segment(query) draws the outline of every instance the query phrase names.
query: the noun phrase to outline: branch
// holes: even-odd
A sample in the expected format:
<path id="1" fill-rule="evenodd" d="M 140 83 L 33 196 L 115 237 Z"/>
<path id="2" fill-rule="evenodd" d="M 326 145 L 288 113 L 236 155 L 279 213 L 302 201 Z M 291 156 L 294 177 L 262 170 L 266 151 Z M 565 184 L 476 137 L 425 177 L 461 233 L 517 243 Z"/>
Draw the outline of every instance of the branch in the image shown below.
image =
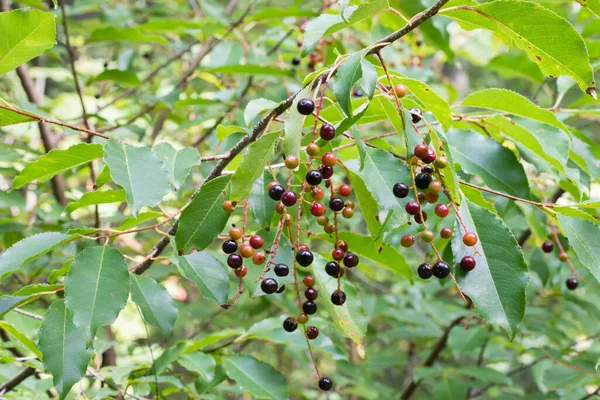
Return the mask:
<path id="1" fill-rule="evenodd" d="M 518 242 L 519 246 L 523 246 L 525 243 L 529 238 L 531 234 L 532 233 L 530 228 L 527 228 L 521 235 L 518 239 Z M 556 203 L 558 200 L 565 192 L 562 188 L 558 188 L 550 198 L 549 201 L 552 203 Z"/>
<path id="2" fill-rule="evenodd" d="M 36 369 L 32 367 L 27 367 L 18 374 L 5 383 L 0 386 L 0 396 L 2 396 L 9 391 L 13 389 L 26 379 L 36 373 Z"/>

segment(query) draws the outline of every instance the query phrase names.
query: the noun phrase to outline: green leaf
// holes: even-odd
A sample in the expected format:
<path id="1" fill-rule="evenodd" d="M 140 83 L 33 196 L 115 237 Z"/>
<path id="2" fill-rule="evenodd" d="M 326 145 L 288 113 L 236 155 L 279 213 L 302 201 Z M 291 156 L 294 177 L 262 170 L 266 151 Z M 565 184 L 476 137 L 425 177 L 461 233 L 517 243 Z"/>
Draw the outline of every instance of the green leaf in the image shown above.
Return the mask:
<path id="1" fill-rule="evenodd" d="M 21 343 L 36 356 L 41 360 L 42 358 L 42 353 L 38 349 L 35 343 L 24 334 L 17 329 L 16 327 L 9 323 L 0 320 L 0 328 L 12 336 Z"/>
<path id="2" fill-rule="evenodd" d="M 28 163 L 25 167 L 13 181 L 13 189 L 17 189 L 32 181 L 44 182 L 49 180 L 57 174 L 87 163 L 104 155 L 104 151 L 102 145 L 98 144 L 92 144 L 82 143 L 70 147 L 65 150 L 53 150 L 39 158 L 38 160 Z"/>
<path id="3" fill-rule="evenodd" d="M 105 41 L 130 42 L 159 43 L 158 44 L 168 45 L 169 43 L 164 37 L 157 35 L 152 35 L 144 32 L 134 27 L 125 27 L 121 28 L 113 26 L 97 29 L 92 32 L 86 43 L 93 43 Z"/>
<path id="4" fill-rule="evenodd" d="M 65 305 L 64 300 L 58 298 L 50 307 L 46 313 L 39 332 L 39 347 L 43 355 L 44 367 L 52 374 L 54 385 L 61 399 L 65 398 L 74 384 L 80 381 L 84 375 L 92 355 L 92 349 L 86 347 L 86 335 L 74 325 L 72 314 Z"/>
<path id="5" fill-rule="evenodd" d="M 199 151 L 191 147 L 185 147 L 179 150 L 174 149 L 172 145 L 166 142 L 162 142 L 154 146 L 153 150 L 158 158 L 161 160 L 168 171 L 169 179 L 172 185 L 178 190 L 184 182 L 191 171 L 192 167 L 201 163 Z"/>
<path id="6" fill-rule="evenodd" d="M 35 121 L 37 119 L 16 113 L 10 110 L 0 109 L 0 127 L 3 127 L 23 123 Z"/>
<path id="7" fill-rule="evenodd" d="M 268 183 L 272 177 L 269 171 L 265 170 L 262 176 L 257 179 L 254 183 L 249 198 L 249 206 L 257 224 L 264 228 L 270 226 L 274 213 L 274 202 L 269 195 Z"/>
<path id="8" fill-rule="evenodd" d="M 410 93 L 429 110 L 445 129 L 449 129 L 452 123 L 452 119 L 450 107 L 446 101 L 426 84 L 417 80 L 404 77 L 399 80 L 408 88 Z"/>
<path id="9" fill-rule="evenodd" d="M 254 119 L 258 114 L 266 110 L 270 110 L 276 107 L 279 103 L 263 98 L 257 98 L 259 99 L 254 99 L 248 102 L 244 111 L 244 121 L 247 126 L 251 126 Z"/>
<path id="10" fill-rule="evenodd" d="M 330 301 L 323 301 L 321 303 L 333 320 L 336 330 L 343 336 L 353 341 L 356 345 L 357 352 L 361 358 L 365 357 L 364 341 L 367 328 L 367 321 L 364 308 L 359 296 L 351 282 L 345 278 L 340 281 L 342 291 L 346 294 L 347 300 L 343 306 L 336 306 Z M 338 279 L 328 276 L 323 266 L 329 261 L 323 257 L 315 255 L 315 262 L 311 267 L 314 276 L 320 293 L 328 299 L 331 294 L 338 289 Z"/>
<path id="11" fill-rule="evenodd" d="M 503 112 L 539 121 L 551 125 L 568 132 L 568 128 L 561 122 L 556 117 L 553 113 L 536 105 L 522 95 L 506 89 L 489 88 L 473 93 L 466 97 L 462 102 L 462 106 L 468 106 L 489 109 Z"/>
<path id="12" fill-rule="evenodd" d="M 377 80 L 378 77 L 376 68 L 372 64 L 363 58 L 361 61 L 362 77 L 360 81 L 360 85 L 363 90 L 365 94 L 369 99 L 373 98 L 375 92 Z"/>
<path id="13" fill-rule="evenodd" d="M 133 86 L 137 86 L 141 84 L 141 82 L 135 73 L 131 71 L 115 70 L 106 70 L 88 80 L 87 85 L 97 81 L 112 81 L 124 86 L 128 87 Z"/>
<path id="14" fill-rule="evenodd" d="M 87 207 L 93 205 L 105 204 L 109 203 L 122 202 L 126 201 L 126 194 L 125 190 L 117 189 L 118 190 L 94 191 L 85 193 L 80 199 L 74 202 L 69 203 L 65 209 L 65 213 L 69 214 L 78 209 L 83 207 Z"/>
<path id="15" fill-rule="evenodd" d="M 284 400 L 289 398 L 288 393 L 288 387 L 285 377 L 270 365 L 256 360 L 253 356 L 239 354 L 241 355 L 229 355 L 223 357 L 223 365 L 228 375 L 231 379 L 235 380 L 242 390 L 249 391 L 258 398 L 267 398 L 275 400 Z"/>
<path id="16" fill-rule="evenodd" d="M 521 53 L 517 54 L 512 54 L 507 53 L 498 55 L 487 64 L 487 68 L 498 73 L 503 77 L 508 79 L 513 78 L 524 78 L 536 83 L 541 84 L 544 80 L 544 76 L 535 63 L 531 62 L 527 56 Z"/>
<path id="17" fill-rule="evenodd" d="M 73 314 L 73 323 L 84 331 L 89 341 L 93 340 L 96 332 L 100 327 L 111 324 L 116 318 L 127 302 L 130 290 L 130 282 L 126 259 L 117 249 L 107 246 L 91 246 L 79 253 L 73 261 L 69 272 L 65 280 L 65 304 Z"/>
<path id="18" fill-rule="evenodd" d="M 262 175 L 267 162 L 273 151 L 275 145 L 280 136 L 280 132 L 273 132 L 262 136 L 255 142 L 251 144 L 246 152 L 243 156 L 241 162 L 231 178 L 230 194 L 229 199 L 233 202 L 242 203 L 251 191 L 253 183 Z"/>
<path id="19" fill-rule="evenodd" d="M 190 251 L 193 247 L 203 251 L 221 232 L 225 226 L 230 215 L 223 209 L 222 204 L 225 199 L 224 192 L 231 179 L 231 175 L 226 175 L 212 180 L 204 184 L 189 206 L 183 212 L 179 221 L 179 226 L 176 235 L 177 250 Z"/>
<path id="20" fill-rule="evenodd" d="M 454 158 L 466 173 L 477 175 L 482 178 L 486 185 L 493 189 L 525 199 L 529 198 L 529 185 L 523 167 L 518 161 L 513 152 L 491 139 L 474 132 L 451 130 L 447 135 Z"/>
<path id="21" fill-rule="evenodd" d="M 94 183 L 96 188 L 99 188 L 105 184 L 111 181 L 110 171 L 110 167 L 107 165 L 105 165 L 101 172 L 96 178 L 95 182 Z"/>
<path id="22" fill-rule="evenodd" d="M 481 28 L 490 30 L 499 34 L 508 42 L 525 51 L 531 60 L 537 63 L 543 73 L 550 77 L 556 77 L 560 75 L 568 75 L 577 81 L 582 90 L 595 87 L 593 72 L 588 58 L 588 54 L 584 41 L 576 30 L 568 21 L 551 11 L 534 2 L 510 0 L 498 0 L 474 7 L 450 9 L 445 10 L 444 14 L 458 21 L 464 29 L 470 29 Z"/>
<path id="23" fill-rule="evenodd" d="M 557 217 L 563 232 L 565 236 L 569 239 L 569 243 L 582 264 L 588 269 L 600 283 L 600 248 L 598 245 L 600 238 L 600 226 L 590 221 L 584 219 L 558 214 Z"/>
<path id="24" fill-rule="evenodd" d="M 189 254 L 183 257 L 175 257 L 174 260 L 180 272 L 185 278 L 193 281 L 198 287 L 202 295 L 205 299 L 217 302 L 220 306 L 226 304 L 229 291 L 229 276 L 224 266 L 216 259 L 206 251 L 202 251 Z"/>
<path id="25" fill-rule="evenodd" d="M 443 148 L 443 154 L 448 160 L 448 166 L 440 171 L 440 172 L 444 174 L 443 180 L 446 188 L 448 188 L 453 199 L 456 201 L 460 199 L 459 194 L 459 179 L 455 170 L 454 161 L 448 140 L 442 131 L 432 128 L 430 131 L 430 135 L 433 146 L 437 151 L 438 156 L 441 155 L 438 149 Z"/>
<path id="26" fill-rule="evenodd" d="M 587 9 L 597 17 L 600 17 L 600 0 L 576 0 L 577 2 Z"/>
<path id="27" fill-rule="evenodd" d="M 149 147 L 134 147 L 111 139 L 105 147 L 105 154 L 104 159 L 110 168 L 112 180 L 127 191 L 127 202 L 132 210 L 133 215 L 137 216 L 141 208 L 145 206 L 155 207 L 169 191 L 169 181 L 168 172 Z"/>
<path id="28" fill-rule="evenodd" d="M 63 285 L 34 284 L 34 285 L 25 286 L 11 296 L 6 296 L 0 297 L 0 316 L 2 316 L 11 310 L 17 307 L 21 307 L 26 304 L 30 303 L 46 295 L 56 293 L 56 291 L 63 288 Z"/>
<path id="29" fill-rule="evenodd" d="M 152 278 L 133 274 L 132 276 L 131 295 L 132 299 L 140 308 L 145 321 L 149 324 L 160 328 L 165 338 L 169 336 L 173 329 L 178 313 L 178 309 L 168 291 L 161 285 Z"/>
<path id="30" fill-rule="evenodd" d="M 27 237 L 16 243 L 0 255 L 0 281 L 4 280 L 10 273 L 19 269 L 25 264 L 37 258 L 59 246 L 72 240 L 73 236 L 67 234 L 56 232 L 47 232 Z"/>
<path id="31" fill-rule="evenodd" d="M 300 156 L 300 152 L 302 137 L 302 130 L 306 117 L 305 115 L 301 114 L 297 111 L 297 104 L 302 99 L 311 97 L 310 85 L 300 91 L 296 97 L 295 97 L 291 106 L 285 113 L 284 120 L 284 131 L 285 133 L 283 145 L 283 150 L 286 156 L 292 155 L 298 157 Z"/>
<path id="32" fill-rule="evenodd" d="M 359 205 L 364 217 L 364 219 L 370 234 L 374 239 L 379 233 L 381 228 L 381 224 L 378 218 L 379 212 L 379 206 L 377 201 L 367 187 L 361 176 L 353 171 L 349 171 L 349 177 Z"/>
<path id="33" fill-rule="evenodd" d="M 240 64 L 238 65 L 227 65 L 211 68 L 202 69 L 202 72 L 236 74 L 266 75 L 273 76 L 289 76 L 293 73 L 291 69 L 282 68 L 277 66 L 263 65 L 244 65 Z"/>
<path id="34" fill-rule="evenodd" d="M 478 243 L 472 248 L 463 245 L 462 238 L 465 232 L 458 220 L 455 223 L 455 233 L 452 239 L 452 251 L 457 265 L 464 256 L 473 256 L 477 264 L 474 270 L 466 272 L 459 267 L 455 268 L 456 278 L 461 289 L 473 301 L 477 313 L 486 321 L 499 325 L 505 329 L 510 338 L 514 338 L 517 328 L 523 318 L 526 300 L 525 289 L 529 280 L 528 269 L 521 250 L 514 236 L 499 217 L 486 209 L 473 204 L 466 200 L 461 205 L 459 211 L 468 231 L 478 235 Z"/>
<path id="35" fill-rule="evenodd" d="M 355 85 L 362 76 L 362 67 L 361 62 L 363 59 L 363 52 L 359 53 L 355 53 L 346 58 L 339 68 L 334 78 L 333 92 L 341 108 L 347 116 L 353 116 L 352 112 L 351 95 L 353 86 Z"/>
<path id="36" fill-rule="evenodd" d="M 235 125 L 217 125 L 216 130 L 217 138 L 221 141 L 223 140 L 231 134 L 240 132 L 242 133 L 246 133 L 245 129 Z"/>
<path id="37" fill-rule="evenodd" d="M 28 9 L 20 9 L 12 11 L 0 13 L 0 32 L 3 32 L 3 38 L 0 42 L 0 75 L 12 70 L 24 63 L 40 55 L 46 50 L 54 46 L 56 34 L 55 17 L 52 13 Z"/>

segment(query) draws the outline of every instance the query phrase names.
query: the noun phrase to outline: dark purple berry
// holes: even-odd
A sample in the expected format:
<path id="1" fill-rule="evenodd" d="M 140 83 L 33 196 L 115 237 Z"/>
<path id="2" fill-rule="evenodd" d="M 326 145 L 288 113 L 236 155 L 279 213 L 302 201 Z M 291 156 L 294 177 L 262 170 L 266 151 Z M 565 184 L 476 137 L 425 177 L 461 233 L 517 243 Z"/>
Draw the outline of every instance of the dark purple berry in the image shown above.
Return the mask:
<path id="1" fill-rule="evenodd" d="M 309 170 L 306 174 L 305 178 L 307 183 L 310 185 L 314 186 L 318 185 L 322 182 L 323 178 L 323 177 L 320 171 L 314 170 Z"/>
<path id="2" fill-rule="evenodd" d="M 313 261 L 314 257 L 311 251 L 307 250 L 300 250 L 296 255 L 296 260 L 300 265 L 304 267 L 308 267 Z"/>
<path id="3" fill-rule="evenodd" d="M 338 277 L 338 276 L 340 272 L 340 266 L 337 262 L 333 261 L 329 261 L 325 266 L 325 270 L 328 275 L 334 277 Z"/>
<path id="4" fill-rule="evenodd" d="M 422 119 L 422 113 L 420 109 L 416 108 L 411 108 L 410 111 L 412 119 L 412 122 L 415 124 L 421 121 Z"/>
<path id="5" fill-rule="evenodd" d="M 450 268 L 449 264 L 443 261 L 437 261 L 433 266 L 433 271 L 432 271 L 434 276 L 439 279 L 443 279 L 447 277 L 448 276 L 450 272 Z"/>
<path id="6" fill-rule="evenodd" d="M 474 269 L 476 265 L 476 260 L 471 256 L 464 256 L 461 260 L 460 265 L 463 270 L 468 272 Z"/>
<path id="7" fill-rule="evenodd" d="M 566 287 L 570 290 L 575 290 L 578 286 L 578 280 L 575 278 L 568 278 L 566 282 Z"/>
<path id="8" fill-rule="evenodd" d="M 433 276 L 433 271 L 431 265 L 427 263 L 422 263 L 424 264 L 419 265 L 418 270 L 417 269 L 418 274 L 421 279 L 429 279 Z"/>
<path id="9" fill-rule="evenodd" d="M 418 174 L 415 177 L 415 184 L 418 189 L 424 190 L 428 188 L 432 180 L 432 177 L 428 174 L 423 172 Z"/>
<path id="10" fill-rule="evenodd" d="M 421 208 L 419 202 L 415 201 L 411 201 L 407 203 L 405 207 L 406 212 L 411 215 L 415 215 L 418 214 Z"/>
<path id="11" fill-rule="evenodd" d="M 306 334 L 308 338 L 308 339 L 313 340 L 317 338 L 319 334 L 319 331 L 317 327 L 313 326 L 309 326 L 306 330 Z"/>
<path id="12" fill-rule="evenodd" d="M 302 306 L 303 313 L 310 315 L 315 314 L 317 311 L 317 304 L 312 301 L 305 301 Z"/>
<path id="13" fill-rule="evenodd" d="M 409 192 L 409 188 L 406 184 L 402 183 L 396 183 L 393 187 L 393 194 L 398 198 L 404 198 L 408 196 Z"/>
<path id="14" fill-rule="evenodd" d="M 280 263 L 281 264 L 276 264 L 274 268 L 274 273 L 279 277 L 284 277 L 288 275 L 289 273 L 289 268 L 286 264 Z"/>
<path id="15" fill-rule="evenodd" d="M 432 163 L 436 160 L 437 156 L 435 152 L 432 148 L 429 148 L 426 156 L 422 158 L 422 161 L 427 164 L 431 164 Z"/>
<path id="16" fill-rule="evenodd" d="M 222 250 L 227 254 L 231 254 L 237 251 L 238 245 L 235 241 L 231 240 L 226 240 L 228 241 L 223 242 L 222 246 Z"/>
<path id="17" fill-rule="evenodd" d="M 283 329 L 287 332 L 293 332 L 297 329 L 298 325 L 298 323 L 296 319 L 292 317 L 289 317 L 285 319 L 283 323 Z"/>
<path id="18" fill-rule="evenodd" d="M 542 245 L 542 250 L 546 253 L 550 253 L 552 252 L 554 248 L 554 244 L 550 241 L 544 241 Z"/>
<path id="19" fill-rule="evenodd" d="M 335 127 L 330 124 L 326 123 L 321 126 L 319 134 L 322 139 L 327 141 L 332 140 L 335 136 Z"/>
<path id="20" fill-rule="evenodd" d="M 333 292 L 331 296 L 331 300 L 334 305 L 341 306 L 346 302 L 346 296 L 344 292 L 340 290 L 337 290 Z"/>
<path id="21" fill-rule="evenodd" d="M 287 191 L 283 193 L 281 197 L 281 201 L 285 206 L 290 207 L 296 204 L 297 200 L 297 198 L 296 194 L 292 191 Z"/>
<path id="22" fill-rule="evenodd" d="M 261 283 L 261 288 L 264 293 L 269 294 L 275 293 L 278 289 L 278 284 L 276 280 L 272 278 L 265 278 Z"/>
<path id="23" fill-rule="evenodd" d="M 284 292 L 286 287 L 283 283 L 283 286 L 282 284 L 276 292 L 277 294 L 278 292 L 278 294 L 283 292 L 283 290 Z"/>
<path id="24" fill-rule="evenodd" d="M 356 254 L 352 253 L 347 253 L 349 254 L 346 254 L 343 261 L 345 266 L 349 268 L 352 268 L 357 266 L 359 262 L 359 258 Z"/>
<path id="25" fill-rule="evenodd" d="M 333 382 L 330 378 L 326 377 L 321 377 L 318 384 L 320 389 L 324 391 L 328 391 L 332 388 L 333 384 Z"/>
<path id="26" fill-rule="evenodd" d="M 344 201 L 340 198 L 335 198 L 335 197 L 331 199 L 329 205 L 330 209 L 336 212 L 337 212 L 341 211 L 344 207 Z"/>
<path id="27" fill-rule="evenodd" d="M 294 57 L 292 60 L 292 64 L 293 66 L 297 66 L 299 65 L 301 61 L 299 57 Z"/>
<path id="28" fill-rule="evenodd" d="M 281 199 L 282 196 L 285 191 L 284 187 L 278 184 L 273 184 L 269 190 L 269 197 L 272 199 L 277 201 Z"/>
<path id="29" fill-rule="evenodd" d="M 228 266 L 233 269 L 236 269 L 242 266 L 243 262 L 243 261 L 242 257 L 238 254 L 230 254 L 228 257 L 227 262 Z"/>
<path id="30" fill-rule="evenodd" d="M 310 301 L 314 301 L 318 296 L 318 292 L 314 287 L 310 287 L 305 290 L 305 297 Z"/>
<path id="31" fill-rule="evenodd" d="M 334 172 L 334 168 L 329 166 L 321 166 L 320 169 L 321 174 L 323 179 L 330 179 Z"/>
<path id="32" fill-rule="evenodd" d="M 421 212 L 414 215 L 414 219 L 416 223 L 421 224 L 422 224 L 424 220 L 426 223 L 428 217 L 426 212 L 425 211 L 421 211 Z"/>
<path id="33" fill-rule="evenodd" d="M 432 174 L 434 171 L 433 167 L 427 165 L 423 167 L 422 166 L 421 170 L 423 173 Z"/>
<path id="34" fill-rule="evenodd" d="M 311 115 L 314 110 L 315 106 L 314 102 L 310 99 L 309 98 L 305 98 L 300 100 L 297 104 L 297 110 L 300 114 L 305 115 Z"/>

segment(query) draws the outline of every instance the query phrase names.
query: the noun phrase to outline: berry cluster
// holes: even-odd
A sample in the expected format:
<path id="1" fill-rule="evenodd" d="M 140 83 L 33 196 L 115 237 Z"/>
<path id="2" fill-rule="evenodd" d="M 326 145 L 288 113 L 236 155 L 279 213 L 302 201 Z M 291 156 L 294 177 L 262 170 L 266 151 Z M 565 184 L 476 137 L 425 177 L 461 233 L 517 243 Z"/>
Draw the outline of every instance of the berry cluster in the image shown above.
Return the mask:
<path id="1" fill-rule="evenodd" d="M 558 236 L 555 236 L 559 248 L 559 252 L 558 257 L 560 261 L 569 263 L 569 265 L 574 273 L 575 270 L 570 263 L 568 255 L 558 240 Z M 571 276 L 566 280 L 565 285 L 570 290 L 574 290 L 578 288 L 579 282 L 577 279 Z M 554 243 L 549 240 L 542 242 L 541 248 L 543 252 L 548 253 L 552 253 L 554 250 Z"/>
<path id="2" fill-rule="evenodd" d="M 246 275 L 248 271 L 246 266 L 242 264 L 244 263 L 244 258 L 251 258 L 253 263 L 256 265 L 260 265 L 264 264 L 266 257 L 265 252 L 261 251 L 254 251 L 261 249 L 264 244 L 264 239 L 259 235 L 252 235 L 246 243 L 243 231 L 234 225 L 229 231 L 229 239 L 222 243 L 222 248 L 223 252 L 229 255 L 227 259 L 227 265 L 234 270 L 237 277 L 242 278 Z"/>

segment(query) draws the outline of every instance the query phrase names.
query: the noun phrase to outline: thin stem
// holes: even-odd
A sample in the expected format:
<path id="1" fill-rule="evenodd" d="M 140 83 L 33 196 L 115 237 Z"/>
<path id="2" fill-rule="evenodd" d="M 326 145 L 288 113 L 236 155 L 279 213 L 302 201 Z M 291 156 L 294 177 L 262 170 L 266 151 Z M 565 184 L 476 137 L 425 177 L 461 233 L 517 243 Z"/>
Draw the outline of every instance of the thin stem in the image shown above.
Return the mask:
<path id="1" fill-rule="evenodd" d="M 478 190 L 494 194 L 500 196 L 504 197 L 520 202 L 538 207 L 543 209 L 546 208 L 552 208 L 558 206 L 555 204 L 545 203 L 541 203 L 524 199 L 504 193 L 470 183 L 463 180 L 459 180 L 459 183 L 463 185 L 472 187 Z"/>

